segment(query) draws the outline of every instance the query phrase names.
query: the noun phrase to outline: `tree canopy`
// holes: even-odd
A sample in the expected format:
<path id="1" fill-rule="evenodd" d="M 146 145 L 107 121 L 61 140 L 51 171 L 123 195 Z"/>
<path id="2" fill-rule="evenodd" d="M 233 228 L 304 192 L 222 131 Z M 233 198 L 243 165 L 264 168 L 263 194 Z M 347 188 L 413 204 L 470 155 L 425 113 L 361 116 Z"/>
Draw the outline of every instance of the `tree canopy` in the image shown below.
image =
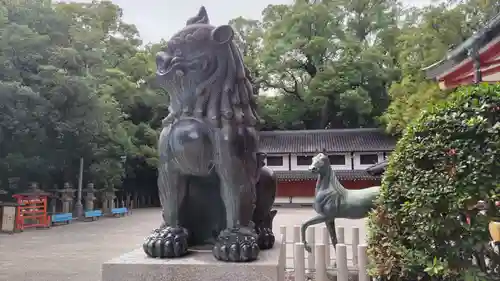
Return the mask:
<path id="1" fill-rule="evenodd" d="M 231 22 L 241 37 L 244 52 L 259 89 L 266 90 L 273 95 L 260 96 L 266 129 L 313 129 L 385 126 L 391 133 L 400 134 L 409 121 L 416 118 L 421 110 L 428 105 L 445 98 L 449 93 L 439 90 L 436 83 L 425 79 L 421 69 L 443 58 L 449 48 L 462 42 L 500 11 L 498 1 L 469 0 L 453 1 L 421 8 L 404 8 L 401 2 L 396 0 L 325 0 L 312 4 L 308 1 L 296 1 L 289 5 L 269 5 L 263 12 L 261 22 L 239 18 Z"/>
<path id="2" fill-rule="evenodd" d="M 157 140 L 161 119 L 168 114 L 168 94 L 155 86 L 155 54 L 166 41 L 144 46 L 136 27 L 122 20 L 123 11 L 110 1 L 58 3 L 48 0 L 0 0 L 0 188 L 16 192 L 16 187 L 27 186 L 27 181 L 36 181 L 49 188 L 67 182 L 76 183 L 79 159 L 83 157 L 85 166 L 85 182 L 93 182 L 101 188 L 122 187 L 126 189 L 154 189 L 156 184 Z M 253 89 L 260 94 L 258 99 L 264 123 L 262 130 L 344 128 L 384 126 L 392 133 L 400 133 L 408 122 L 431 102 L 447 98 L 448 93 L 438 90 L 435 82 L 425 80 L 421 68 L 441 59 L 451 45 L 460 43 L 500 10 L 499 2 L 491 0 L 472 0 L 450 1 L 445 4 L 420 8 L 404 8 L 399 0 L 323 0 L 313 4 L 308 1 L 296 1 L 288 5 L 270 5 L 264 9 L 260 20 L 239 17 L 230 21 L 237 34 L 236 39 L 252 77 Z"/>
<path id="3" fill-rule="evenodd" d="M 168 99 L 164 93 L 151 87 L 154 76 L 154 46 L 141 47 L 141 41 L 136 27 L 123 22 L 121 9 L 110 2 L 74 3 L 54 3 L 50 1 L 18 0 L 6 0 L 0 9 L 0 133 L 0 180 L 3 187 L 27 186 L 26 181 L 36 181 L 50 187 L 67 182 L 75 182 L 80 157 L 85 159 L 86 181 L 91 181 L 102 187 L 120 186 L 127 170 L 127 178 L 139 180 L 149 179 L 157 160 L 156 150 L 157 128 L 166 110 Z"/>

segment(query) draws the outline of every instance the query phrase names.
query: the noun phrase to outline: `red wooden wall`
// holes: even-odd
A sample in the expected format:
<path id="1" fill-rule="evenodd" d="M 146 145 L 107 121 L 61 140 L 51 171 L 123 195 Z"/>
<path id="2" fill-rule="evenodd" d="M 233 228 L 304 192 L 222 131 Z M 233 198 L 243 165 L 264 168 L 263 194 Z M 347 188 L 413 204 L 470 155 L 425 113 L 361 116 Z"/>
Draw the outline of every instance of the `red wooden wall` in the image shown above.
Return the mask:
<path id="1" fill-rule="evenodd" d="M 314 196 L 314 191 L 316 183 L 316 180 L 303 180 L 299 181 L 278 181 L 277 194 L 276 196 L 281 197 L 310 197 Z M 348 181 L 341 181 L 345 188 L 350 189 L 361 189 L 373 186 L 381 185 L 379 180 L 350 180 Z"/>

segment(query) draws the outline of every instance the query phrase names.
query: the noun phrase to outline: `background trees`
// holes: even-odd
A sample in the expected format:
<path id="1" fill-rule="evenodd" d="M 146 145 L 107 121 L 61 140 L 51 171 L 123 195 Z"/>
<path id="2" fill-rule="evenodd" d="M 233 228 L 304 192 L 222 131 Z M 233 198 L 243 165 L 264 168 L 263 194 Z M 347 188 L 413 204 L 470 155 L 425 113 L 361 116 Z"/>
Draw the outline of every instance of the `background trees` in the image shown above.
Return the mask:
<path id="1" fill-rule="evenodd" d="M 150 182 L 156 165 L 156 130 L 165 111 L 166 94 L 151 88 L 154 70 L 153 53 L 155 46 L 140 48 L 141 43 L 137 29 L 121 20 L 122 12 L 119 7 L 109 2 L 55 4 L 50 1 L 9 0 L 2 2 L 0 13 L 0 136 L 0 178 L 3 188 L 27 186 L 25 181 L 37 181 L 48 187 L 65 182 L 75 182 L 80 156 L 85 159 L 86 180 L 95 182 L 99 187 L 111 187 L 120 185 L 127 171 L 126 179 L 130 182 L 146 180 Z"/>
<path id="2" fill-rule="evenodd" d="M 123 22 L 121 9 L 108 1 L 95 1 L 91 3 L 56 3 L 49 0 L 0 0 L 0 188 L 9 189 L 15 186 L 28 186 L 21 181 L 37 181 L 48 187 L 68 181 L 75 182 L 80 156 L 85 159 L 85 181 L 92 181 L 100 187 L 122 186 L 127 189 L 155 190 L 156 142 L 161 119 L 167 114 L 168 95 L 154 85 L 154 55 L 165 42 L 143 46 L 136 26 Z M 236 29 L 238 43 L 250 72 L 255 91 L 260 93 L 259 101 L 265 129 L 316 129 L 385 126 L 390 132 L 398 134 L 428 104 L 447 97 L 448 93 L 439 90 L 434 82 L 425 80 L 420 69 L 442 58 L 450 45 L 458 44 L 500 10 L 497 0 L 462 0 L 431 7 L 405 9 L 398 0 L 324 0 L 312 5 L 307 1 L 296 1 L 289 5 L 270 5 L 263 11 L 261 20 L 236 18 L 229 23 Z"/>
<path id="3" fill-rule="evenodd" d="M 426 80 L 421 69 L 443 58 L 449 48 L 462 42 L 489 19 L 500 11 L 498 1 L 482 1 L 474 0 L 448 1 L 442 4 L 420 8 L 403 8 L 401 2 L 394 0 L 358 0 L 354 1 L 324 0 L 314 4 L 309 1 L 296 1 L 290 5 L 270 5 L 263 12 L 262 22 L 243 25 L 244 20 L 240 19 L 233 26 L 244 37 L 243 41 L 252 43 L 246 45 L 248 57 L 260 88 L 273 96 L 260 96 L 266 129 L 309 129 L 384 126 L 392 133 L 399 134 L 410 120 L 415 119 L 422 109 L 438 100 L 444 99 L 449 93 L 439 90 L 435 82 Z M 256 41 L 255 34 L 263 34 Z"/>

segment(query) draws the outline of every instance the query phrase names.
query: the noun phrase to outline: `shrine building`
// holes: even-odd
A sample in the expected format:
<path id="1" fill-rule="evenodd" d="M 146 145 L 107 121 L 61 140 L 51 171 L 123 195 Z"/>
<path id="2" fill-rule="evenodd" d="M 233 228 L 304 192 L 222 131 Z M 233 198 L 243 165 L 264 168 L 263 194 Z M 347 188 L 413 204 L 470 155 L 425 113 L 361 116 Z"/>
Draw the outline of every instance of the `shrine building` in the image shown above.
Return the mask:
<path id="1" fill-rule="evenodd" d="M 371 175 L 365 170 L 377 163 L 383 162 L 395 147 L 396 139 L 386 134 L 380 129 L 365 128 L 361 129 L 304 130 L 288 131 L 260 131 L 260 152 L 266 154 L 266 165 L 277 173 L 278 185 L 276 203 L 312 203 L 317 176 L 308 171 L 308 167 L 312 162 L 312 157 L 321 152 L 328 154 L 332 168 L 343 185 L 349 189 L 361 189 L 380 184 L 381 175 Z"/>
<path id="2" fill-rule="evenodd" d="M 441 89 L 452 89 L 462 85 L 468 85 L 483 82 L 493 83 L 500 82 L 500 13 L 494 17 L 481 29 L 461 44 L 448 52 L 445 58 L 434 64 L 423 69 L 426 73 L 427 78 L 437 80 Z"/>

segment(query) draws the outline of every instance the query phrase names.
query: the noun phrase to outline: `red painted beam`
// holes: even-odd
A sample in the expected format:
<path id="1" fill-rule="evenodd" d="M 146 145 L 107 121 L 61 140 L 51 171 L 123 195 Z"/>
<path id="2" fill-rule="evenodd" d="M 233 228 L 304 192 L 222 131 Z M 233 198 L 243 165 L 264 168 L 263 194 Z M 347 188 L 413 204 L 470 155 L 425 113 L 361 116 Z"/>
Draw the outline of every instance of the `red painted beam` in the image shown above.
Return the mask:
<path id="1" fill-rule="evenodd" d="M 474 70 L 474 64 L 472 59 L 473 58 L 469 57 L 461 62 L 454 70 L 439 77 L 438 80 L 446 83 L 446 81 L 454 80 L 454 78 L 465 76 L 469 73 L 472 73 Z M 481 51 L 479 55 L 479 59 L 481 67 L 491 65 L 495 63 L 499 59 L 497 58 L 500 53 L 500 41 L 498 38 L 495 43 L 492 44 L 485 49 Z"/>
<path id="2" fill-rule="evenodd" d="M 445 80 L 443 81 L 445 84 L 447 88 L 453 88 L 458 87 L 462 85 L 469 85 L 474 83 L 474 74 L 472 73 L 465 76 L 461 77 L 457 79 L 449 80 Z M 488 76 L 492 74 L 500 72 L 500 65 L 497 65 L 481 72 L 482 76 Z M 500 80 L 498 81 L 487 81 L 491 83 L 494 82 L 500 82 Z"/>
<path id="3" fill-rule="evenodd" d="M 313 197 L 315 192 L 316 180 L 302 180 L 300 181 L 279 181 L 276 196 L 279 197 Z M 379 186 L 381 181 L 375 180 L 352 180 L 350 181 L 341 181 L 345 188 L 350 189 L 362 189 L 374 186 Z"/>

